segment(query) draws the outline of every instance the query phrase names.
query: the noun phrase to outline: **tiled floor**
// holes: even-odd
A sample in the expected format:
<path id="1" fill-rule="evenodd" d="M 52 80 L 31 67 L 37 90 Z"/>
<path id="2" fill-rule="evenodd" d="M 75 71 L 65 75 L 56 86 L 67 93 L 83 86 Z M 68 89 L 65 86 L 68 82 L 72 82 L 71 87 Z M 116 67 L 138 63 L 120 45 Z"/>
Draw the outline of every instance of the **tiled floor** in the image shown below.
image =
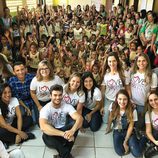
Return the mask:
<path id="1" fill-rule="evenodd" d="M 94 133 L 88 130 L 87 129 L 85 133 L 79 133 L 74 146 L 71 153 L 76 158 L 120 158 L 122 157 L 120 157 L 114 152 L 112 140 L 112 133 L 105 135 L 105 131 L 106 125 L 103 125 L 99 131 Z M 54 154 L 57 154 L 57 151 L 46 147 L 42 139 L 42 133 L 38 127 L 36 127 L 32 129 L 32 132 L 36 135 L 36 139 L 25 142 L 20 146 L 18 147 L 21 148 L 27 158 L 52 158 Z M 134 157 L 130 154 L 128 155 L 121 158 L 133 158 Z M 9 148 L 13 148 L 16 146 L 13 146 Z"/>

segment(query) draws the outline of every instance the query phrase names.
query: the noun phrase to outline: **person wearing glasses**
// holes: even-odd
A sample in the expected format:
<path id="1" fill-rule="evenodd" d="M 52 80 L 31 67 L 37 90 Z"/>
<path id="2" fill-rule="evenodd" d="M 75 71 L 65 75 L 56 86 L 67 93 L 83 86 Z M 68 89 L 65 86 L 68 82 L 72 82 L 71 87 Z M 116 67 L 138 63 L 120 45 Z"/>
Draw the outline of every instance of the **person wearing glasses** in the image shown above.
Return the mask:
<path id="1" fill-rule="evenodd" d="M 54 75 L 54 72 L 52 66 L 49 61 L 45 60 L 42 60 L 38 65 L 38 67 L 36 75 L 32 80 L 30 86 L 30 93 L 32 98 L 36 105 L 38 110 L 37 119 L 38 121 L 39 116 L 39 112 L 42 108 L 44 106 L 49 102 L 50 102 L 50 93 L 49 91 L 51 86 L 58 83 L 59 85 L 63 85 L 64 83 L 61 78 L 56 75 Z"/>

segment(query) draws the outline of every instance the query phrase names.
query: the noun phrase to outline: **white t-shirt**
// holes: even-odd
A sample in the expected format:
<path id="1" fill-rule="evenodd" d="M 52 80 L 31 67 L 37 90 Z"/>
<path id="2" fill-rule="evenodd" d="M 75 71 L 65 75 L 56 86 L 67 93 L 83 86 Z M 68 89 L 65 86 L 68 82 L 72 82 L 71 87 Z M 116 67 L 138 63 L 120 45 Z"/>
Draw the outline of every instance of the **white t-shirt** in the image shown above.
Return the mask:
<path id="1" fill-rule="evenodd" d="M 150 90 L 150 88 L 156 88 L 157 86 L 158 81 L 157 80 L 157 76 L 154 72 L 152 75 L 152 79 L 151 84 L 146 84 L 145 81 L 145 75 L 144 73 L 142 74 L 138 72 L 137 73 L 131 76 L 131 90 L 132 98 L 133 102 L 137 105 L 142 105 L 143 107 L 146 99 L 146 96 Z"/>
<path id="2" fill-rule="evenodd" d="M 87 100 L 85 104 L 86 107 L 91 110 L 96 106 L 96 102 L 99 101 L 101 101 L 102 97 L 102 95 L 100 89 L 96 87 L 94 90 L 93 97 L 91 100 L 91 91 L 88 92 L 88 95 Z"/>
<path id="3" fill-rule="evenodd" d="M 151 114 L 151 121 L 150 119 L 149 114 L 150 113 L 146 112 L 145 117 L 145 123 L 147 124 L 151 123 L 153 128 L 158 131 L 158 115 L 156 114 L 152 111 Z"/>
<path id="4" fill-rule="evenodd" d="M 104 77 L 103 81 L 101 85 L 106 86 L 105 95 L 106 98 L 112 101 L 114 101 L 117 93 L 119 90 L 124 88 L 121 80 L 118 73 L 114 74 L 116 75 L 109 74 L 111 73 L 106 73 L 104 76 Z M 125 85 L 129 85 L 130 81 L 130 76 L 129 72 L 125 71 Z"/>
<path id="5" fill-rule="evenodd" d="M 75 27 L 73 30 L 74 32 L 74 36 L 75 40 L 82 40 L 82 28 L 79 28 L 78 31 Z"/>
<path id="6" fill-rule="evenodd" d="M 32 80 L 30 86 L 30 90 L 34 90 L 36 91 L 36 95 L 38 99 L 39 100 L 45 102 L 50 100 L 50 91 L 49 91 L 51 86 L 57 84 L 62 85 L 64 84 L 60 77 L 59 78 L 56 74 L 54 77 L 55 78 L 47 82 L 43 81 L 37 81 L 37 79 L 35 76 Z"/>
<path id="7" fill-rule="evenodd" d="M 67 94 L 64 89 L 63 96 L 63 101 L 67 104 L 71 104 L 73 106 L 77 106 L 78 103 L 84 103 L 85 101 L 85 94 L 86 93 L 82 92 L 77 93 L 77 91 L 74 93 Z"/>
<path id="8" fill-rule="evenodd" d="M 19 102 L 17 98 L 13 97 L 12 97 L 8 106 L 8 111 L 7 118 L 5 120 L 8 124 L 12 124 L 13 121 L 16 115 L 16 110 L 15 109 L 18 105 L 19 107 Z M 0 115 L 2 115 L 1 108 L 0 110 Z"/>
<path id="9" fill-rule="evenodd" d="M 73 106 L 69 105 L 71 104 L 67 104 L 63 102 L 62 102 L 60 107 L 57 109 L 53 107 L 53 103 L 51 102 L 50 102 L 47 104 L 41 109 L 40 114 L 40 118 L 43 118 L 49 121 L 47 122 L 54 127 L 57 128 L 63 128 L 61 127 L 65 126 L 66 121 L 66 117 L 69 113 L 70 117 L 73 113 L 77 112 L 76 111 Z"/>

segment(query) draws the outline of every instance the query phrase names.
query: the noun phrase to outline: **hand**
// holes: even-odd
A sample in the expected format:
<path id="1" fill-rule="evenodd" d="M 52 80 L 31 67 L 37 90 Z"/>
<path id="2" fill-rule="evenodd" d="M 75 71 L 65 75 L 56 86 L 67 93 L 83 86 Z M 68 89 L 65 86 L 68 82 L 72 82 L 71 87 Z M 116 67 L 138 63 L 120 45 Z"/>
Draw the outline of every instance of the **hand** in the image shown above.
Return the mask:
<path id="1" fill-rule="evenodd" d="M 27 116 L 31 116 L 32 114 L 29 108 L 26 108 L 26 110 Z"/>
<path id="2" fill-rule="evenodd" d="M 92 115 L 90 113 L 86 115 L 85 118 L 87 120 L 88 124 L 91 120 Z"/>
<path id="3" fill-rule="evenodd" d="M 64 136 L 64 138 L 68 140 L 69 141 L 74 141 L 74 131 L 70 130 L 66 130 L 68 131 L 65 131 Z"/>
<path id="4" fill-rule="evenodd" d="M 105 133 L 106 134 L 110 133 L 112 131 L 111 127 L 107 127 Z"/>
<path id="5" fill-rule="evenodd" d="M 158 145 L 158 141 L 156 140 L 155 139 L 154 143 L 157 147 Z"/>
<path id="6" fill-rule="evenodd" d="M 100 113 L 103 117 L 104 113 L 104 108 L 103 106 L 100 110 Z"/>
<path id="7" fill-rule="evenodd" d="M 123 145 L 125 150 L 125 154 L 127 154 L 129 150 L 129 145 L 128 147 L 127 141 L 124 141 Z"/>
<path id="8" fill-rule="evenodd" d="M 8 31 L 6 31 L 5 34 L 6 37 L 8 38 L 10 34 L 10 32 Z"/>
<path id="9" fill-rule="evenodd" d="M 21 131 L 17 134 L 22 138 L 20 139 L 23 139 L 24 140 L 28 138 L 28 136 L 25 132 Z"/>
<path id="10" fill-rule="evenodd" d="M 22 140 L 20 136 L 21 135 L 16 135 L 15 142 L 15 144 L 19 144 Z"/>

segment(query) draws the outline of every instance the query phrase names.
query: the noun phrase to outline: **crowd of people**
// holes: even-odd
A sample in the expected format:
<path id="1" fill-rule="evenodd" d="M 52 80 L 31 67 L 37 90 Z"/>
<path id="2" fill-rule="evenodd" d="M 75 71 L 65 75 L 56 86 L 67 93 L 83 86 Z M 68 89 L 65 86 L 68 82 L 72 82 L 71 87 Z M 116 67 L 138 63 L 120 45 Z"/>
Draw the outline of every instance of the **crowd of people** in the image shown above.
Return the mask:
<path id="1" fill-rule="evenodd" d="M 45 6 L 38 5 L 37 7 L 30 10 L 26 7 L 20 9 L 17 6 L 17 15 L 13 18 L 8 7 L 4 7 L 4 16 L 0 18 L 0 139 L 6 148 L 12 143 L 18 144 L 31 139 L 35 139 L 34 134 L 28 131 L 30 127 L 38 124 L 43 133 L 42 139 L 48 147 L 54 148 L 58 151 L 59 155 L 54 155 L 54 158 L 72 158 L 71 151 L 79 130 L 84 133 L 87 127 L 94 132 L 98 131 L 103 123 L 107 124 L 106 132 L 107 134 L 113 130 L 113 139 L 114 149 L 120 157 L 131 152 L 134 157 L 140 157 L 144 154 L 146 158 L 149 158 L 158 153 L 158 124 L 157 126 L 158 113 L 158 23 L 156 14 L 151 11 L 142 10 L 137 13 L 133 5 L 124 7 L 120 4 L 114 7 L 107 13 L 104 5 L 100 5 L 99 12 L 94 5 L 91 6 L 87 5 L 83 8 L 79 5 L 72 10 L 71 5 L 54 7 L 45 5 Z"/>

